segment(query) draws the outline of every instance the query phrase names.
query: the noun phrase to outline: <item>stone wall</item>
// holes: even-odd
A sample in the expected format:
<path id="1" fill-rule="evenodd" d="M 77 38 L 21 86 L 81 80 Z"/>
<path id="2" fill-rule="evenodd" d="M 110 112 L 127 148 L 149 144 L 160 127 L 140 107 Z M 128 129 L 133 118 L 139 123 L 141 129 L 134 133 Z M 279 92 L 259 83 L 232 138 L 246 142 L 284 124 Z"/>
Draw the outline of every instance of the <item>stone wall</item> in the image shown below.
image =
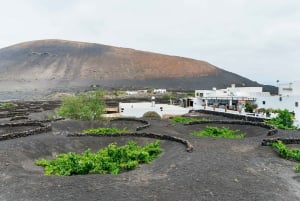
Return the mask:
<path id="1" fill-rule="evenodd" d="M 140 126 L 136 128 L 136 131 L 139 131 L 147 128 L 151 126 L 151 125 L 148 121 L 141 119 L 133 118 L 128 118 L 124 117 L 120 118 L 113 119 L 110 121 L 132 121 L 139 122 L 145 125 Z"/>
<path id="2" fill-rule="evenodd" d="M 262 122 L 266 119 L 253 116 L 250 116 L 235 114 L 230 113 L 222 112 L 207 110 L 199 109 L 201 110 L 191 110 L 193 111 L 205 114 L 208 114 L 221 116 L 233 119 L 243 120 L 246 121 L 258 122 Z"/>
<path id="3" fill-rule="evenodd" d="M 282 141 L 285 144 L 300 144 L 300 139 L 298 138 L 272 138 L 270 139 L 264 139 L 262 142 L 262 146 L 271 146 L 272 144 L 273 143 L 278 141 Z"/>
<path id="4" fill-rule="evenodd" d="M 43 133 L 51 130 L 51 124 L 48 124 L 36 121 L 32 121 L 30 122 L 26 122 L 12 123 L 8 123 L 0 124 L 0 130 L 2 126 L 3 127 L 14 127 L 23 126 L 34 127 L 36 128 L 31 128 L 27 130 L 19 132 L 15 132 L 2 134 L 0 136 L 0 140 L 6 140 L 15 138 L 28 136 L 31 135 Z"/>
<path id="5" fill-rule="evenodd" d="M 17 102 L 12 102 L 10 103 L 14 103 L 16 106 L 8 108 L 1 108 L 0 106 L 0 118 L 8 118 L 20 116 L 27 116 L 31 113 L 40 112 L 47 110 L 53 110 L 59 106 L 60 106 L 61 102 L 62 101 L 15 101 Z"/>
<path id="6" fill-rule="evenodd" d="M 194 148 L 193 147 L 191 143 L 189 141 L 182 138 L 166 135 L 157 134 L 153 133 L 133 133 L 115 134 L 87 134 L 79 133 L 75 133 L 73 134 L 69 134 L 68 137 L 81 137 L 85 136 L 102 137 L 124 137 L 128 136 L 133 137 L 144 137 L 157 139 L 166 140 L 177 142 L 185 145 L 186 147 L 186 151 L 188 152 L 192 152 Z"/>
<path id="7" fill-rule="evenodd" d="M 266 124 L 262 122 L 243 121 L 238 120 L 209 120 L 207 121 L 191 122 L 187 124 L 183 124 L 186 125 L 203 124 L 231 124 L 244 125 L 248 125 L 257 126 L 268 129 L 268 131 L 267 135 L 270 136 L 277 134 L 278 132 L 277 128 L 271 125 Z"/>

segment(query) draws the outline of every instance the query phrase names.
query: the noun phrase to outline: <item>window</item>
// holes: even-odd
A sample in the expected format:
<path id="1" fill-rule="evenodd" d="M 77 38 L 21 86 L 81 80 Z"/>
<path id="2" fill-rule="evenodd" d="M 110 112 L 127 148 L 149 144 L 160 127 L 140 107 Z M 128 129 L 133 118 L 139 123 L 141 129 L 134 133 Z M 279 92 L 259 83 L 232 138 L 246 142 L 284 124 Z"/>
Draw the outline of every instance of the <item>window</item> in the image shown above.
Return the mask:
<path id="1" fill-rule="evenodd" d="M 266 101 L 262 101 L 262 104 L 265 105 L 266 103 Z"/>
<path id="2" fill-rule="evenodd" d="M 299 103 L 298 105 L 298 102 L 295 102 L 295 107 L 298 107 Z"/>
<path id="3" fill-rule="evenodd" d="M 283 91 L 293 91 L 292 88 L 282 88 Z"/>

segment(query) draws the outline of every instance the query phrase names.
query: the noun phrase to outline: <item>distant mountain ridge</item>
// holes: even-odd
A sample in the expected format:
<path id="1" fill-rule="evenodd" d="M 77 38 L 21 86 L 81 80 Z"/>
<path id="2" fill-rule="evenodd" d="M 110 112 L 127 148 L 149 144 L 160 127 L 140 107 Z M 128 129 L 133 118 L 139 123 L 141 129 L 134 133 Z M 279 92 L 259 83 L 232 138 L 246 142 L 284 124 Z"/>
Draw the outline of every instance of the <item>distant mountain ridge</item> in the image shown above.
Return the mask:
<path id="1" fill-rule="evenodd" d="M 52 40 L 41 40 L 22 43 L 0 49 L 0 82 L 33 83 L 43 83 L 42 85 L 36 84 L 35 88 L 44 87 L 83 87 L 92 84 L 98 84 L 104 87 L 119 88 L 142 88 L 155 87 L 187 90 L 202 89 L 211 89 L 212 87 L 223 88 L 228 86 L 233 83 L 239 86 L 263 86 L 248 79 L 224 70 L 203 61 L 180 57 L 135 50 L 126 48 L 121 48 L 98 44 L 50 39 Z"/>

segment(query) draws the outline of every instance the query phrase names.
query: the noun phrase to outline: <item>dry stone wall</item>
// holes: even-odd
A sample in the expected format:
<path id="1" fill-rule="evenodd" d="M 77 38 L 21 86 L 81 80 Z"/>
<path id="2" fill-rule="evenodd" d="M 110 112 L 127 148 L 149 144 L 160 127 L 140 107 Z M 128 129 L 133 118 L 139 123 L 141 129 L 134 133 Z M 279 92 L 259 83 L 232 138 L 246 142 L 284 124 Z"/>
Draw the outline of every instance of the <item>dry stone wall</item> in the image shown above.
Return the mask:
<path id="1" fill-rule="evenodd" d="M 144 137 L 158 139 L 163 140 L 167 140 L 177 142 L 182 144 L 186 146 L 186 151 L 188 152 L 192 152 L 194 148 L 190 142 L 189 141 L 182 138 L 166 135 L 151 133 L 132 133 L 114 134 L 115 133 L 109 134 L 87 134 L 79 133 L 75 133 L 73 134 L 69 134 L 68 137 L 81 137 L 85 136 L 102 137 L 124 137 L 128 136 L 133 137 Z"/>
<path id="2" fill-rule="evenodd" d="M 139 131 L 147 128 L 151 126 L 151 125 L 148 121 L 141 119 L 133 118 L 128 118 L 124 117 L 120 118 L 113 119 L 110 121 L 132 121 L 139 122 L 145 125 L 140 126 L 136 128 L 136 131 Z"/>
<path id="3" fill-rule="evenodd" d="M 38 121 L 30 121 L 32 122 L 8 123 L 0 124 L 0 128 L 7 127 L 18 127 L 20 126 L 25 127 L 29 127 L 29 129 L 24 131 L 15 132 L 5 133 L 0 135 L 0 140 L 6 140 L 21 137 L 25 137 L 31 135 L 38 134 L 50 131 L 51 129 L 51 124 L 47 123 L 43 123 Z"/>
<path id="4" fill-rule="evenodd" d="M 232 124 L 243 125 L 247 125 L 258 126 L 264 128 L 269 129 L 267 135 L 270 136 L 277 134 L 278 132 L 277 128 L 271 125 L 266 124 L 262 122 L 243 121 L 236 120 L 206 120 L 208 121 L 191 122 L 183 125 L 205 124 Z"/>
<path id="5" fill-rule="evenodd" d="M 191 110 L 193 111 L 205 114 L 208 114 L 221 116 L 233 119 L 248 121 L 255 122 L 262 122 L 266 119 L 262 118 L 253 116 L 250 116 L 235 114 L 223 112 L 213 111 L 208 110 L 204 110 L 200 109 L 202 110 Z"/>

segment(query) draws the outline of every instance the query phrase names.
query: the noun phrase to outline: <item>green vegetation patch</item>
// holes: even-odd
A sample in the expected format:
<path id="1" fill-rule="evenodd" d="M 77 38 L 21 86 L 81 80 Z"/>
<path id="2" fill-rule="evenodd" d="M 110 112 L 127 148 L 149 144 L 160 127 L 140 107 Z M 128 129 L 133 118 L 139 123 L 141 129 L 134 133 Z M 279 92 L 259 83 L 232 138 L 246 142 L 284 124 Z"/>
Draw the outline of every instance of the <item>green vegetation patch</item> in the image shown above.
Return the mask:
<path id="1" fill-rule="evenodd" d="M 56 110 L 58 114 L 60 116 L 72 119 L 85 120 L 97 120 L 101 119 L 101 116 L 104 112 L 105 106 L 103 98 L 104 96 L 104 92 L 102 91 L 91 91 L 89 92 L 80 94 L 76 96 L 70 97 L 64 97 L 62 101 L 62 105 Z"/>
<path id="2" fill-rule="evenodd" d="M 287 130 L 296 129 L 297 129 L 294 125 L 293 127 L 293 122 L 294 116 L 287 110 L 279 110 L 278 112 L 278 116 L 276 118 L 272 118 L 272 119 L 266 121 L 267 124 L 273 125 L 277 127 L 278 128 Z"/>
<path id="3" fill-rule="evenodd" d="M 17 106 L 15 103 L 10 102 L 6 102 L 4 103 L 0 103 L 0 108 L 7 109 L 13 108 Z"/>
<path id="4" fill-rule="evenodd" d="M 207 137 L 224 138 L 233 138 L 237 139 L 244 138 L 245 136 L 245 134 L 239 133 L 241 131 L 237 130 L 232 130 L 228 128 L 222 127 L 222 128 L 210 126 L 206 126 L 206 128 L 205 129 L 201 131 L 197 131 L 192 134 L 196 136 Z"/>
<path id="5" fill-rule="evenodd" d="M 100 128 L 96 128 L 86 129 L 83 131 L 85 134 L 101 134 L 99 135 L 104 134 L 118 134 L 129 133 L 130 131 L 126 128 L 120 129 L 113 127 L 114 128 L 101 127 Z"/>
<path id="6" fill-rule="evenodd" d="M 83 154 L 79 154 L 72 152 L 57 155 L 55 159 L 53 160 L 40 159 L 35 161 L 36 165 L 45 167 L 45 175 L 69 176 L 71 175 L 94 174 L 118 174 L 123 171 L 135 169 L 139 164 L 144 163 L 148 163 L 157 158 L 162 151 L 162 149 L 160 146 L 160 141 L 156 141 L 152 143 L 149 143 L 142 147 L 137 145 L 136 142 L 130 141 L 126 145 L 118 147 L 116 143 L 112 143 L 105 148 L 100 150 L 96 153 L 92 153 L 89 148 Z"/>
<path id="7" fill-rule="evenodd" d="M 248 103 L 248 101 L 245 105 L 245 112 L 253 113 L 254 111 L 257 107 L 257 105 L 252 103 Z"/>
<path id="8" fill-rule="evenodd" d="M 206 122 L 210 120 L 206 118 L 191 118 L 178 116 L 178 117 L 171 118 L 170 121 L 173 123 L 179 123 L 186 124 L 194 122 Z"/>
<path id="9" fill-rule="evenodd" d="M 299 149 L 295 149 L 289 148 L 281 141 L 279 139 L 279 141 L 272 143 L 272 147 L 276 149 L 281 157 L 286 158 L 284 159 L 294 160 L 300 162 L 300 151 Z M 300 171 L 300 164 L 299 164 L 293 168 L 295 169 L 293 170 Z"/>

